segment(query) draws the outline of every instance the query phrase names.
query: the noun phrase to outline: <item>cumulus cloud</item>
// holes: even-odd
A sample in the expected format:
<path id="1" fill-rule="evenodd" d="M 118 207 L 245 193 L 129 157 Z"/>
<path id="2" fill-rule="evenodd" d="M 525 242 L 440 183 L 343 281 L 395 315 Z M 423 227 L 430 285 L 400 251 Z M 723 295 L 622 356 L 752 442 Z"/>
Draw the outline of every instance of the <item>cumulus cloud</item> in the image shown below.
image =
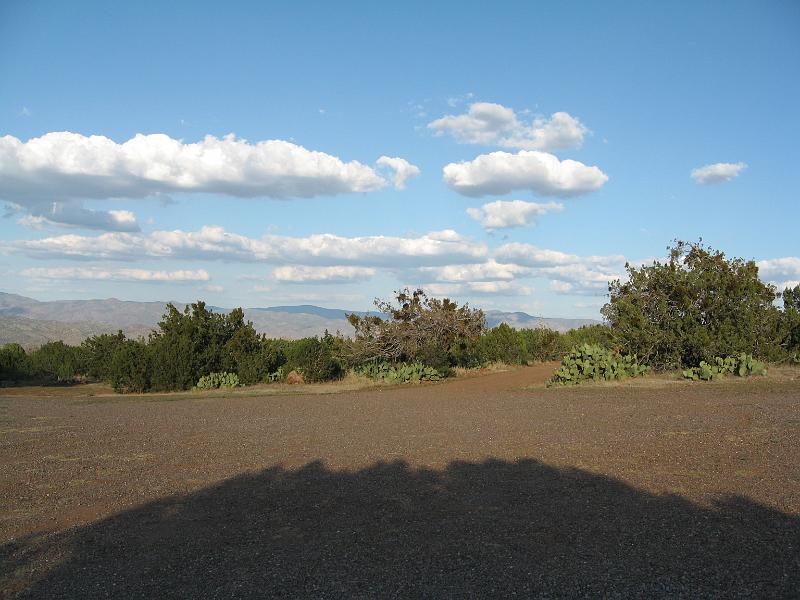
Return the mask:
<path id="1" fill-rule="evenodd" d="M 528 275 L 532 272 L 531 268 L 511 263 L 500 263 L 492 258 L 483 263 L 448 265 L 437 267 L 423 267 L 416 270 L 417 278 L 422 281 L 448 282 L 452 283 L 482 281 L 507 281 Z"/>
<path id="2" fill-rule="evenodd" d="M 271 276 L 277 281 L 292 283 L 348 283 L 368 280 L 376 274 L 376 268 L 348 266 L 315 267 L 307 266 L 282 266 L 274 269 Z"/>
<path id="3" fill-rule="evenodd" d="M 543 203 L 528 202 L 521 200 L 502 201 L 498 200 L 484 205 L 480 208 L 470 208 L 466 209 L 467 214 L 476 221 L 480 222 L 483 227 L 488 230 L 507 228 L 522 227 L 534 224 L 535 218 L 550 212 L 563 210 L 563 205 L 555 202 Z"/>
<path id="4" fill-rule="evenodd" d="M 448 164 L 443 168 L 444 183 L 464 196 L 477 197 L 493 194 L 500 195 L 520 190 L 529 190 L 542 196 L 574 196 L 598 190 L 607 182 L 608 176 L 595 166 L 589 166 L 574 160 L 560 160 L 554 155 L 543 152 L 522 150 L 515 154 L 501 151 L 481 155 L 473 160 Z"/>
<path id="5" fill-rule="evenodd" d="M 418 176 L 421 172 L 419 168 L 401 157 L 394 157 L 382 156 L 375 162 L 378 166 L 386 168 L 393 171 L 393 184 L 396 189 L 401 190 L 405 188 L 406 181 L 411 178 Z"/>
<path id="6" fill-rule="evenodd" d="M 620 265 L 625 263 L 625 257 L 621 255 L 594 255 L 582 256 L 549 249 L 543 249 L 533 245 L 524 243 L 510 243 L 500 246 L 494 253 L 495 258 L 503 261 L 536 268 L 554 267 L 575 264 L 583 264 L 599 266 Z"/>
<path id="7" fill-rule="evenodd" d="M 691 177 L 699 184 L 711 184 L 729 181 L 738 176 L 747 166 L 743 161 L 738 163 L 717 163 L 708 165 L 692 170 Z"/>
<path id="8" fill-rule="evenodd" d="M 56 267 L 54 268 L 30 268 L 22 270 L 20 274 L 27 278 L 62 280 L 90 280 L 113 281 L 158 282 L 188 282 L 207 281 L 211 278 L 205 270 L 187 270 L 165 271 L 138 269 L 115 269 L 109 270 L 96 268 Z"/>
<path id="9" fill-rule="evenodd" d="M 599 266 L 582 264 L 578 264 L 541 268 L 536 271 L 539 276 L 550 278 L 550 289 L 558 293 L 584 295 L 602 295 L 608 292 L 608 282 L 625 277 L 621 269 L 615 270 Z"/>
<path id="10" fill-rule="evenodd" d="M 388 183 L 375 170 L 357 161 L 344 162 L 337 157 L 281 140 L 269 140 L 252 143 L 231 134 L 220 139 L 210 135 L 196 143 L 186 143 L 163 134 L 137 135 L 122 144 L 103 136 L 89 136 L 68 132 L 53 132 L 24 142 L 10 135 L 0 137 L 0 198 L 19 205 L 28 206 L 67 199 L 139 198 L 158 194 L 182 192 L 216 193 L 239 197 L 301 198 L 355 192 L 368 192 L 380 189 Z M 409 175 L 412 165 L 406 165 L 405 176 Z"/>
<path id="11" fill-rule="evenodd" d="M 494 253 L 495 259 L 529 268 L 532 275 L 549 279 L 551 290 L 560 293 L 595 295 L 605 293 L 609 281 L 624 277 L 625 257 L 620 255 L 597 255 L 581 256 L 548 249 L 542 249 L 529 244 L 519 243 L 511 243 L 499 247 Z"/>
<path id="12" fill-rule="evenodd" d="M 460 143 L 491 145 L 518 149 L 550 151 L 580 147 L 589 130 L 576 118 L 565 112 L 555 112 L 549 119 L 539 115 L 529 122 L 522 120 L 513 109 L 495 103 L 479 102 L 470 105 L 466 113 L 459 115 L 448 115 L 429 123 L 427 127 L 437 135 L 449 134 Z"/>
<path id="13" fill-rule="evenodd" d="M 775 285 L 780 292 L 787 288 L 793 288 L 797 286 L 800 281 L 800 257 L 784 257 L 780 258 L 763 260 L 757 262 L 760 278 Z"/>
<path id="14" fill-rule="evenodd" d="M 197 231 L 155 231 L 147 234 L 114 232 L 93 236 L 68 234 L 37 239 L 0 242 L 0 250 L 41 258 L 136 260 L 146 257 L 198 260 L 222 260 L 240 262 L 263 262 L 281 265 L 394 267 L 457 264 L 483 261 L 488 253 L 486 244 L 470 241 L 450 229 L 411 238 L 384 236 L 342 237 L 331 234 L 317 234 L 306 237 L 266 235 L 261 238 L 252 238 L 228 232 L 222 228 L 206 226 Z"/>

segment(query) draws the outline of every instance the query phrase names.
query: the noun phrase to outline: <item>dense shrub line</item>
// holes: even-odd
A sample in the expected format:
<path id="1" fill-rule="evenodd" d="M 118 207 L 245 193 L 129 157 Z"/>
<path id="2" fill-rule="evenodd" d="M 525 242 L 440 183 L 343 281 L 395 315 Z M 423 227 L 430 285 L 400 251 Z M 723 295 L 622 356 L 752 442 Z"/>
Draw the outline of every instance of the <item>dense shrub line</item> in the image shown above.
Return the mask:
<path id="1" fill-rule="evenodd" d="M 0 347 L 0 381 L 60 382 L 82 380 L 108 381 L 117 392 L 137 392 L 187 390 L 193 387 L 215 387 L 222 373 L 230 373 L 242 385 L 279 381 L 293 370 L 299 372 L 307 383 L 338 379 L 351 367 L 370 377 L 396 382 L 435 380 L 449 375 L 453 367 L 476 367 L 499 361 L 514 364 L 556 359 L 578 343 L 609 340 L 607 328 L 597 325 L 562 334 L 548 329 L 514 329 L 504 324 L 485 331 L 483 312 L 449 303 L 428 304 L 424 294 L 417 291 L 417 305 L 403 309 L 402 304 L 414 293 L 399 292 L 400 312 L 370 327 L 373 338 L 361 335 L 353 339 L 331 334 L 294 340 L 272 339 L 258 334 L 239 308 L 228 314 L 210 312 L 202 301 L 192 304 L 182 312 L 169 304 L 156 332 L 147 339 L 130 340 L 121 333 L 99 335 L 87 339 L 78 347 L 58 342 L 48 343 L 29 353 L 15 343 Z M 428 343 L 419 334 L 419 329 L 451 328 L 446 345 L 439 337 Z M 388 346 L 392 351 L 388 361 L 383 353 Z M 375 358 L 368 354 L 376 348 L 382 349 Z"/>
<path id="2" fill-rule="evenodd" d="M 759 279 L 757 265 L 695 243 L 675 242 L 666 261 L 638 267 L 627 265 L 628 279 L 609 283 L 609 301 L 601 310 L 608 324 L 582 327 L 563 334 L 547 329 L 514 329 L 504 323 L 487 331 L 483 311 L 445 299 L 431 299 L 421 290 L 399 290 L 392 301 L 375 300 L 383 316 L 347 316 L 356 333 L 353 338 L 328 334 L 293 341 L 267 338 L 258 334 L 239 308 L 225 314 L 211 312 L 200 300 L 181 312 L 170 304 L 157 329 L 148 339 L 131 340 L 120 334 L 94 336 L 76 347 L 53 341 L 29 353 L 15 343 L 0 347 L 0 381 L 92 379 L 107 381 L 119 392 L 188 390 L 210 374 L 231 373 L 243 385 L 280 380 L 295 370 L 308 382 L 334 380 L 355 367 L 370 376 L 414 380 L 449 374 L 453 367 L 475 367 L 494 362 L 517 364 L 566 358 L 553 381 L 557 384 L 641 374 L 643 365 L 657 370 L 686 369 L 698 379 L 712 378 L 714 370 L 728 370 L 728 363 L 717 364 L 717 357 L 748 357 L 747 361 L 800 361 L 800 286 L 780 292 Z"/>

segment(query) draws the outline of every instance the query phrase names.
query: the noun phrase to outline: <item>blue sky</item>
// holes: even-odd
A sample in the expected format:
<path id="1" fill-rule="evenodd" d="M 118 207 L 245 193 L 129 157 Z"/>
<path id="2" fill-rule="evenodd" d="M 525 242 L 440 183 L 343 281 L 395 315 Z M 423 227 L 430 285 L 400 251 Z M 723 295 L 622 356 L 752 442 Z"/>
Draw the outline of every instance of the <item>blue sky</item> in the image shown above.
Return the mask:
<path id="1" fill-rule="evenodd" d="M 781 285 L 800 280 L 800 203 L 796 181 L 800 127 L 800 5 L 795 2 L 612 2 L 382 3 L 6 2 L 0 4 L 0 195 L 6 217 L 0 220 L 0 272 L 3 290 L 45 299 L 104 297 L 190 301 L 199 297 L 219 306 L 262 306 L 307 303 L 363 310 L 401 285 L 417 285 L 479 306 L 563 317 L 598 317 L 607 278 L 624 274 L 623 264 L 660 257 L 672 239 L 702 240 L 733 255 L 760 260 L 763 278 Z"/>

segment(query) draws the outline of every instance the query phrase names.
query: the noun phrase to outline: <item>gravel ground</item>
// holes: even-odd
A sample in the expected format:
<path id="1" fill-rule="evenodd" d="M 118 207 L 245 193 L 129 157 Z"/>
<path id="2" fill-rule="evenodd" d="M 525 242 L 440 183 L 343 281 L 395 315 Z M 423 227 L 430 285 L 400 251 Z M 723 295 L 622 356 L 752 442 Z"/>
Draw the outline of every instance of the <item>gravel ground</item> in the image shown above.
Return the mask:
<path id="1" fill-rule="evenodd" d="M 551 390 L 540 385 L 553 369 L 549 364 L 439 384 L 314 394 L 256 396 L 246 394 L 129 398 L 91 396 L 98 388 L 0 390 L 0 596 L 27 598 L 407 598 L 520 597 L 555 598 L 800 598 L 800 377 L 700 384 L 658 380 Z"/>

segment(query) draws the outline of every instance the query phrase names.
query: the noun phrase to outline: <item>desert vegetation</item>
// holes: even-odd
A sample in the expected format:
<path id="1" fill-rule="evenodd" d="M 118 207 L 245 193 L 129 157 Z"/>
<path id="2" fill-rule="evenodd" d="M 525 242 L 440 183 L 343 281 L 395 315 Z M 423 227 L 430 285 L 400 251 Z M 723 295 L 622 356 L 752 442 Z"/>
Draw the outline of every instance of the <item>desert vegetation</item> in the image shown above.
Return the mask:
<path id="1" fill-rule="evenodd" d="M 227 314 L 211 312 L 201 300 L 180 311 L 171 304 L 150 338 L 128 339 L 122 333 L 91 336 L 77 347 L 54 341 L 28 353 L 16 343 L 0 347 L 0 378 L 5 382 L 40 380 L 54 382 L 90 380 L 109 382 L 117 392 L 167 391 L 238 386 L 283 380 L 290 374 L 309 383 L 340 378 L 350 369 L 373 379 L 390 382 L 434 381 L 450 375 L 455 367 L 475 368 L 494 362 L 520 364 L 564 358 L 550 383 L 569 386 L 587 380 L 609 380 L 641 375 L 649 371 L 682 370 L 688 380 L 712 380 L 728 374 L 764 374 L 764 364 L 800 361 L 800 286 L 780 292 L 759 279 L 756 263 L 732 257 L 701 243 L 677 242 L 670 248 L 668 260 L 641 266 L 627 265 L 627 280 L 609 282 L 609 302 L 602 308 L 605 324 L 582 327 L 562 334 L 548 329 L 515 329 L 503 323 L 487 330 L 482 310 L 447 299 L 431 298 L 421 289 L 397 291 L 391 301 L 376 299 L 375 304 L 383 315 L 348 316 L 355 335 L 329 334 L 295 340 L 271 339 L 258 334 L 239 307 Z"/>

